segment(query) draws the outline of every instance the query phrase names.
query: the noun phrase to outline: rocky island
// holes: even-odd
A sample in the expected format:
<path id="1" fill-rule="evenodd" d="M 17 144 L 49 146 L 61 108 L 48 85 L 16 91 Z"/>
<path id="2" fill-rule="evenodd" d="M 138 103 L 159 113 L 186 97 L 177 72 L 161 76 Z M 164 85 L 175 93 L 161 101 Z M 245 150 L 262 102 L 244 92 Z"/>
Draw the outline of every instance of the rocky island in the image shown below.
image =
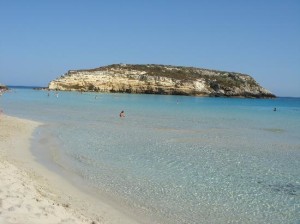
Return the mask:
<path id="1" fill-rule="evenodd" d="M 93 69 L 81 70 L 71 70 L 57 79 L 49 82 L 49 90 L 74 91 L 116 92 L 129 93 L 160 94 L 179 95 L 206 96 L 244 97 L 253 98 L 272 98 L 276 96 L 262 87 L 249 75 L 233 72 L 219 71 L 199 68 L 178 66 L 146 64 L 144 65 L 120 64 L 114 64 Z"/>

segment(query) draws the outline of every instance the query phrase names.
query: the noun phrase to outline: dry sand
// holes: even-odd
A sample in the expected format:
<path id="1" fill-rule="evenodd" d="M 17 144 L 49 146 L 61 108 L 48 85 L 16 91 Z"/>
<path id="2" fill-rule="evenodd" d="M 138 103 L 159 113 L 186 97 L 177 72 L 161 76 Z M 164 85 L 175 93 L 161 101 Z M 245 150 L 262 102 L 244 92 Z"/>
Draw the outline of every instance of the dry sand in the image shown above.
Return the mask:
<path id="1" fill-rule="evenodd" d="M 60 223 L 95 223 L 112 224 L 116 223 L 129 224 L 137 222 L 113 207 L 79 190 L 60 176 L 52 172 L 37 162 L 34 157 L 30 152 L 30 141 L 34 129 L 40 125 L 39 123 L 12 117 L 0 113 L 0 214 L 0 224 L 17 223 L 24 224 L 47 223 L 51 224 Z"/>

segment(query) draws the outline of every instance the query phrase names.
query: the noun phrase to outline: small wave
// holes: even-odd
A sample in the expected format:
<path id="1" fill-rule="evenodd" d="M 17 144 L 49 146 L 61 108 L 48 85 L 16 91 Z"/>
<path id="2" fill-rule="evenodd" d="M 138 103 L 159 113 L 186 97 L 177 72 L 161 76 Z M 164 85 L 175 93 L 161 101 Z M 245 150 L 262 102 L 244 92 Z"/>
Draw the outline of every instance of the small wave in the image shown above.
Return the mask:
<path id="1" fill-rule="evenodd" d="M 262 130 L 275 133 L 281 133 L 285 132 L 285 130 L 280 128 L 263 128 Z"/>

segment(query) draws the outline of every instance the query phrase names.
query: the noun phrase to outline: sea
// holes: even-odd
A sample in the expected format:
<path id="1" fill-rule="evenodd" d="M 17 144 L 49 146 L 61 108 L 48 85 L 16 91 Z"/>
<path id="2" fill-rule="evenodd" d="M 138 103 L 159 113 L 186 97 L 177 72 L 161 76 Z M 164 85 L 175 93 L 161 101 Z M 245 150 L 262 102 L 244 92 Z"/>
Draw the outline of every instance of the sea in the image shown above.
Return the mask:
<path id="1" fill-rule="evenodd" d="M 144 223 L 188 224 L 209 223 L 300 223 L 300 98 L 280 97 L 273 99 L 218 98 L 185 96 L 128 94 L 118 93 L 89 93 L 45 91 L 22 87 L 12 87 L 10 91 L 0 96 L 0 107 L 7 115 L 38 121 L 43 123 L 35 132 L 32 144 L 32 152 L 40 162 L 59 173 L 63 170 L 72 173 L 79 188 L 83 185 L 100 198 L 106 198 L 108 202 L 116 204 L 129 214 L 145 217 Z M 120 119 L 119 114 L 124 109 L 125 117 Z"/>

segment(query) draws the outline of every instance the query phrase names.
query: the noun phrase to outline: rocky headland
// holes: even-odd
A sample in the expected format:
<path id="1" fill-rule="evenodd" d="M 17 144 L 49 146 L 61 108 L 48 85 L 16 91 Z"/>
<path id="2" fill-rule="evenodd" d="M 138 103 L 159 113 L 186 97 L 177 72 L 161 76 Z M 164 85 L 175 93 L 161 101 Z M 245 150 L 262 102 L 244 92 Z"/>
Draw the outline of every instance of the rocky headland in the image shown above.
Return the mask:
<path id="1" fill-rule="evenodd" d="M 114 92 L 131 93 L 158 94 L 181 95 L 204 96 L 246 97 L 253 98 L 272 98 L 276 96 L 261 86 L 249 75 L 233 72 L 219 71 L 199 68 L 178 66 L 146 64 L 144 65 L 120 64 L 115 64 L 93 69 L 81 70 L 70 70 L 65 74 L 49 83 L 49 90 L 74 91 Z"/>
<path id="2" fill-rule="evenodd" d="M 8 87 L 0 83 L 0 95 L 4 92 L 8 90 Z"/>
<path id="3" fill-rule="evenodd" d="M 6 86 L 0 83 L 0 89 L 8 89 Z"/>

